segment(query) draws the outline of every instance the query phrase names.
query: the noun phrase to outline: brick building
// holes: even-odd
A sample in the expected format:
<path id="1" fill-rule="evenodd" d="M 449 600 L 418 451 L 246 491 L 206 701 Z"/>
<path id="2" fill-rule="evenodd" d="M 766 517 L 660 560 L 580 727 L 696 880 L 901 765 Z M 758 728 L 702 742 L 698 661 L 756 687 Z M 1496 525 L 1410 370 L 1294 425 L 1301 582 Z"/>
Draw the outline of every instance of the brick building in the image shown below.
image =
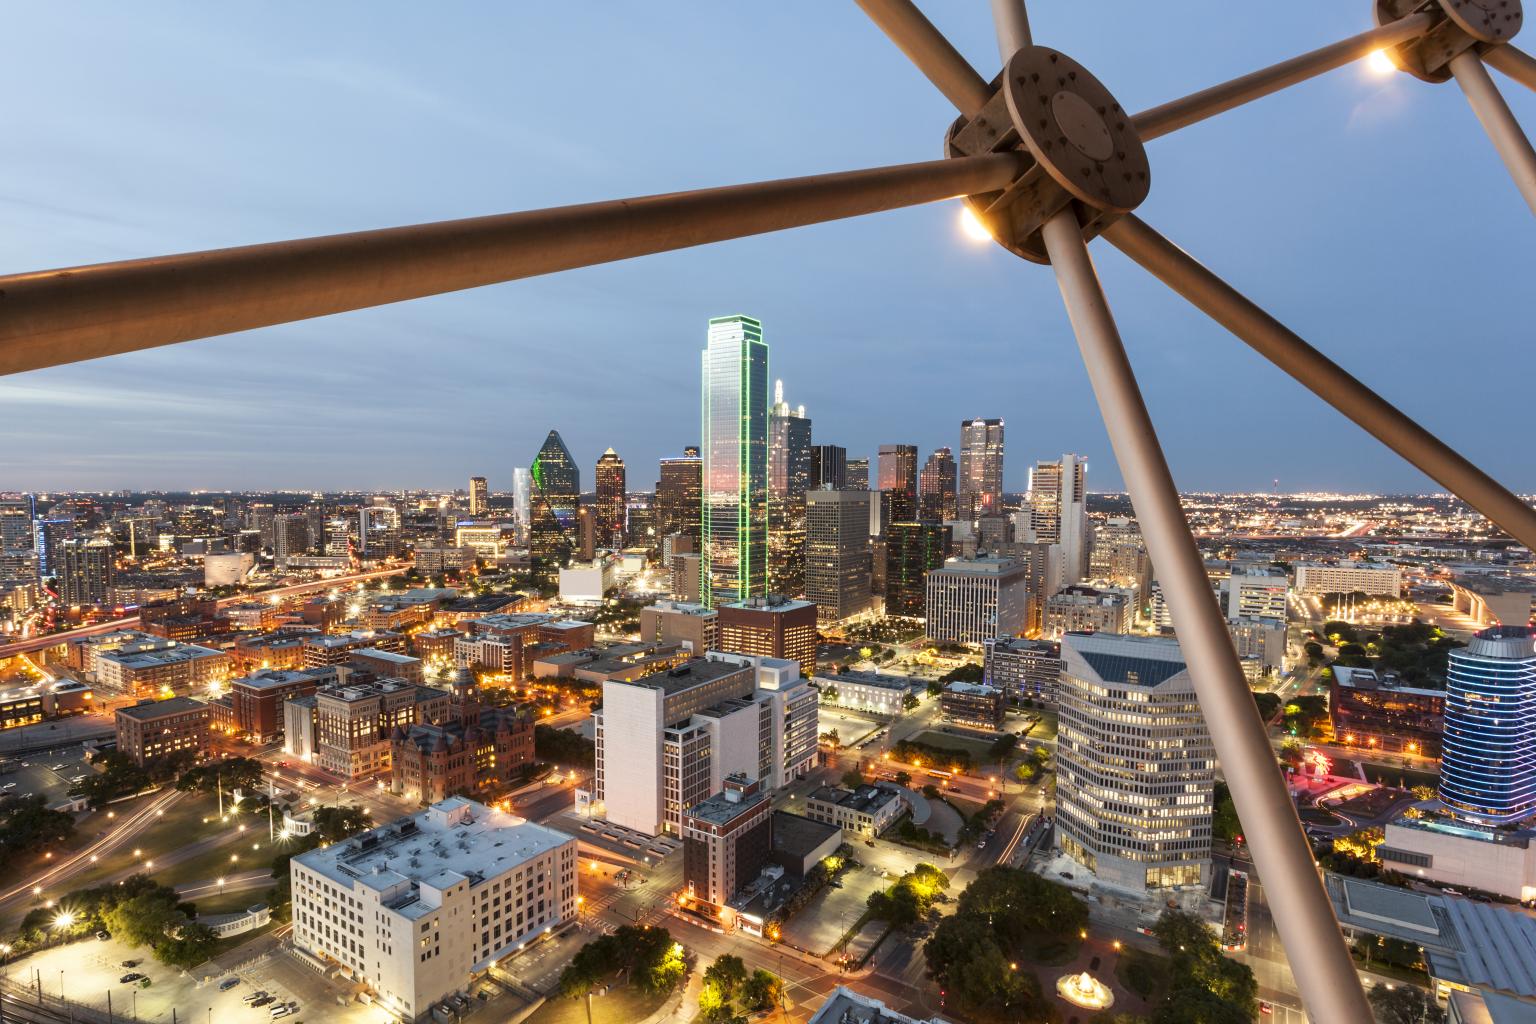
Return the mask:
<path id="1" fill-rule="evenodd" d="M 117 709 L 115 719 L 118 750 L 143 768 L 172 757 L 187 755 L 192 761 L 201 761 L 209 755 L 209 709 L 205 703 L 186 697 L 174 697 L 167 700 L 146 700 L 134 705 Z"/>

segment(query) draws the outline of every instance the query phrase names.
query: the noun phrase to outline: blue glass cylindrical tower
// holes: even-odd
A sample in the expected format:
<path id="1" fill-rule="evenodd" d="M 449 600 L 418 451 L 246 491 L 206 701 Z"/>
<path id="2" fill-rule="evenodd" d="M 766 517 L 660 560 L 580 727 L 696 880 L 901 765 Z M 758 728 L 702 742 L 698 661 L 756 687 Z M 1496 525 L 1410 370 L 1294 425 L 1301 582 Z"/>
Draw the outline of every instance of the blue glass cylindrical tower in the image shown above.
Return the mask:
<path id="1" fill-rule="evenodd" d="M 1468 646 L 1450 653 L 1439 798 L 1454 813 L 1493 824 L 1513 822 L 1536 814 L 1536 635 L 1529 626 L 1497 626 L 1478 632 Z"/>

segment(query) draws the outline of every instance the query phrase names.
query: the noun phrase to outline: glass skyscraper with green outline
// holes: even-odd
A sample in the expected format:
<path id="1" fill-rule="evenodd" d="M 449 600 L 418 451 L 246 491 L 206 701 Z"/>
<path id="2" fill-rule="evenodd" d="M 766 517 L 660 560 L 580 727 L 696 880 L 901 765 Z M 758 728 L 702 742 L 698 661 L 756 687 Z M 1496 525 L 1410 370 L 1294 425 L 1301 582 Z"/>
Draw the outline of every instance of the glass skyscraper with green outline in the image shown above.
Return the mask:
<path id="1" fill-rule="evenodd" d="M 769 367 L 768 352 L 759 321 L 742 315 L 710 319 L 707 344 L 702 354 L 702 420 L 701 597 L 709 607 L 764 595 L 767 588 Z"/>

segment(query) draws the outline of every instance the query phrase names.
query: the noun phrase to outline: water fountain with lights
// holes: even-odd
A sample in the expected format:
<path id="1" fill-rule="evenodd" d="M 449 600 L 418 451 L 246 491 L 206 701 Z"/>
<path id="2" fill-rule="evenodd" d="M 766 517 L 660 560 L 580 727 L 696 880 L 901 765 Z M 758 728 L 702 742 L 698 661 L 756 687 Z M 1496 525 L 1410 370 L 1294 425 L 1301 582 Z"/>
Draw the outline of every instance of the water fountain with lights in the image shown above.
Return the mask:
<path id="1" fill-rule="evenodd" d="M 1085 971 L 1080 973 L 1064 975 L 1058 979 L 1056 987 L 1058 995 L 1070 1003 L 1081 1008 L 1093 1010 L 1107 1009 L 1114 1004 L 1113 992 L 1105 985 Z"/>

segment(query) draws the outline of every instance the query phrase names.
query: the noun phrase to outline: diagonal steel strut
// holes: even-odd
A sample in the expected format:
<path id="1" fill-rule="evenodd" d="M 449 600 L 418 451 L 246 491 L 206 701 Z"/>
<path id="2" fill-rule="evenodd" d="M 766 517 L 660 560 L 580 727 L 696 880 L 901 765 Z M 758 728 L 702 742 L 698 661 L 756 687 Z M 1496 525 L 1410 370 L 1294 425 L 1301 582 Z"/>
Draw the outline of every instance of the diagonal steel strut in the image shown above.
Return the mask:
<path id="1" fill-rule="evenodd" d="M 1532 211 L 1536 214 L 1536 153 L 1477 53 L 1469 50 L 1451 59 L 1448 66 L 1498 153 L 1512 179 Z"/>
<path id="2" fill-rule="evenodd" d="M 1532 90 L 1536 90 L 1536 58 L 1507 43 L 1489 49 L 1481 55 L 1485 63 Z"/>
<path id="3" fill-rule="evenodd" d="M 1536 550 L 1536 510 L 1347 372 L 1132 213 L 1105 229 L 1103 237 L 1181 296 L 1336 409 L 1527 547 Z"/>
<path id="4" fill-rule="evenodd" d="M 1159 137 L 1353 62 L 1377 50 L 1393 46 L 1421 35 L 1435 24 L 1435 18 L 1427 13 L 1419 13 L 1169 102 L 1136 114 L 1133 119 L 1143 141 Z"/>
<path id="5" fill-rule="evenodd" d="M 1323 1024 L 1356 1024 L 1373 1019 L 1350 957 L 1226 627 L 1210 588 L 1203 562 L 1183 514 L 1179 496 L 1075 217 L 1069 208 L 1048 219 L 1042 232 L 1108 434 L 1152 561 L 1172 614 L 1178 641 L 1261 879 L 1275 895 L 1270 908 L 1311 1020 Z"/>
<path id="6" fill-rule="evenodd" d="M 1016 152 L 918 163 L 501 215 L 0 277 L 0 374 L 14 373 L 769 232 L 926 203 L 1007 186 L 1022 169 L 1024 158 Z"/>
<path id="7" fill-rule="evenodd" d="M 859 6 L 876 25 L 962 114 L 972 116 L 982 108 L 992 96 L 993 90 L 988 83 L 926 18 L 911 0 L 856 0 Z"/>

